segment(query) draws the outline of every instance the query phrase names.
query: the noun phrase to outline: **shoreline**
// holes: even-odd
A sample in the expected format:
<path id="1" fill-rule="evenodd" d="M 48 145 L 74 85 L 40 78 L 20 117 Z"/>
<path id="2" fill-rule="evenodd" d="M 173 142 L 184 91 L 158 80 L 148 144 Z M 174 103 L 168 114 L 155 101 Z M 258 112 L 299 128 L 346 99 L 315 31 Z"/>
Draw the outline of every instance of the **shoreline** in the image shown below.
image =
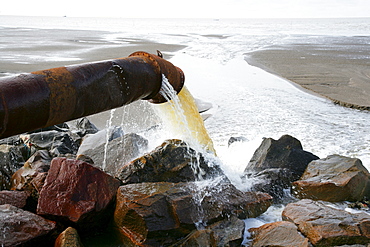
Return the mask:
<path id="1" fill-rule="evenodd" d="M 360 51 L 348 44 L 348 49 L 344 50 L 334 50 L 337 48 L 326 45 L 321 45 L 294 44 L 282 46 L 272 46 L 265 49 L 244 54 L 246 62 L 251 65 L 283 78 L 291 82 L 296 86 L 303 90 L 328 99 L 334 103 L 345 107 L 370 111 L 370 63 L 366 57 L 362 58 L 355 57 Z"/>
<path id="2" fill-rule="evenodd" d="M 0 76 L 5 76 L 9 74 L 13 74 L 26 73 L 40 70 L 91 62 L 108 60 L 127 57 L 134 52 L 139 51 L 144 51 L 155 54 L 159 49 L 167 60 L 172 57 L 174 53 L 187 47 L 183 45 L 168 44 L 158 43 L 144 39 L 127 38 L 119 35 L 112 39 L 106 37 L 112 34 L 116 34 L 115 32 L 103 31 L 81 30 L 39 29 L 29 28 L 2 28 L 0 38 L 5 42 L 11 44 L 0 50 L 0 57 L 2 57 L 0 64 Z M 14 40 L 19 40 L 19 42 L 14 43 Z"/>

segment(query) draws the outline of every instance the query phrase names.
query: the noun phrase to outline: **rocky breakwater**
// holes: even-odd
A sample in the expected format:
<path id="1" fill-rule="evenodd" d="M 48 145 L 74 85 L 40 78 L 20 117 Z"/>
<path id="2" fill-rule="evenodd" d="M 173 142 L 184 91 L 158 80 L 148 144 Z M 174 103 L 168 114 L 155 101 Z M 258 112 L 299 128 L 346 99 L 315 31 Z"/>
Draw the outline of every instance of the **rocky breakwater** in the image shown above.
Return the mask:
<path id="1" fill-rule="evenodd" d="M 253 191 L 264 191 L 274 196 L 274 202 L 286 205 L 282 213 L 282 221 L 270 223 L 249 230 L 253 236 L 249 246 L 358 246 L 368 246 L 370 242 L 370 213 L 367 201 L 370 197 L 369 183 L 370 179 L 370 174 L 359 159 L 335 155 L 320 159 L 316 156 L 302 150 L 299 140 L 287 135 L 276 141 L 270 138 L 264 139 L 261 145 L 256 151 L 245 171 L 245 177 L 252 178 L 256 181 L 252 187 Z M 292 193 L 283 193 L 288 191 Z"/>
<path id="2" fill-rule="evenodd" d="M 168 140 L 151 152 L 137 158 L 147 148 L 147 140 L 135 134 L 124 134 L 119 128 L 104 134 L 104 139 L 110 142 L 106 144 L 91 142 L 96 145 L 81 145 L 100 132 L 84 118 L 76 128 L 70 128 L 65 124 L 4 140 L 1 145 L 7 145 L 4 150 L 1 170 L 0 213 L 0 245 L 5 246 L 159 246 L 239 246 L 243 239 L 244 225 L 243 218 L 260 216 L 272 203 L 272 197 L 262 192 L 243 192 L 235 188 L 224 175 L 217 160 L 208 155 L 197 152 L 180 140 Z M 101 160 L 102 153 L 101 148 L 103 144 L 108 149 L 104 150 L 104 160 Z M 89 157 L 95 150 L 100 155 Z"/>

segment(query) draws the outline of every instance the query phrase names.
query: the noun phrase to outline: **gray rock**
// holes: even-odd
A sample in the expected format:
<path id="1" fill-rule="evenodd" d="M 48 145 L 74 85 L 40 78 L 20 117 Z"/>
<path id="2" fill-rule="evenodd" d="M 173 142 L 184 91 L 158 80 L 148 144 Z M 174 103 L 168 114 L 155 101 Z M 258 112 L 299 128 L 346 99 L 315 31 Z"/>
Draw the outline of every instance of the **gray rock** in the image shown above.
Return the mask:
<path id="1" fill-rule="evenodd" d="M 0 146 L 0 190 L 9 189 L 11 185 L 11 178 L 14 172 L 15 172 L 20 168 L 22 167 L 24 163 L 24 159 L 22 154 L 21 147 L 11 145 L 3 144 L 1 145 Z"/>
<path id="2" fill-rule="evenodd" d="M 102 144 L 94 148 L 86 150 L 78 154 L 82 154 L 91 158 L 94 162 L 94 166 L 98 167 L 102 169 L 109 174 L 113 175 L 117 173 L 118 169 L 122 167 L 126 163 L 132 160 L 137 157 L 141 154 L 147 149 L 148 141 L 144 138 L 139 135 L 132 133 L 116 138 L 109 142 L 108 141 L 108 145 Z"/>

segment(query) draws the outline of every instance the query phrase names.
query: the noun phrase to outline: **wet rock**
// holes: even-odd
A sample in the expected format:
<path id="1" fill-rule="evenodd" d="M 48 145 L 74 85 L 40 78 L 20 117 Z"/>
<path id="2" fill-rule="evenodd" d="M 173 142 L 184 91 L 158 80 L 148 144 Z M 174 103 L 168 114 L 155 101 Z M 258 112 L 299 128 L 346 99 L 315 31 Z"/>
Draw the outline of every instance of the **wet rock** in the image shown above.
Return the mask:
<path id="1" fill-rule="evenodd" d="M 66 154 L 76 154 L 78 149 L 78 145 L 73 139 L 68 132 L 59 131 L 55 130 L 47 130 L 49 131 L 37 132 L 33 133 L 24 135 L 22 135 L 22 139 L 27 146 L 35 148 L 37 150 L 48 150 L 52 156 L 56 156 Z"/>
<path id="2" fill-rule="evenodd" d="M 18 169 L 22 167 L 24 163 L 24 159 L 22 153 L 22 147 L 5 144 L 1 145 L 0 146 L 0 190 L 6 190 L 10 189 L 11 183 L 11 178 L 14 172 L 16 172 Z"/>
<path id="3" fill-rule="evenodd" d="M 252 158 L 246 168 L 244 172 L 258 172 L 262 171 L 266 169 L 275 168 L 281 168 L 290 170 L 293 174 L 296 179 L 299 179 L 305 170 L 308 164 L 313 160 L 318 159 L 318 157 L 306 151 L 304 151 L 300 142 L 300 141 L 293 137 L 288 135 L 284 135 L 279 139 L 277 141 L 271 138 L 265 138 L 261 144 L 255 152 Z"/>
<path id="4" fill-rule="evenodd" d="M 0 238 L 0 243 L 4 246 L 8 246 L 10 247 L 22 245 L 33 246 L 47 246 L 49 234 L 54 230 L 56 226 L 55 222 L 47 220 L 37 215 L 27 211 L 18 208 L 8 204 L 3 204 L 5 205 L 0 205 L 0 227 L 1 231 Z"/>
<path id="5" fill-rule="evenodd" d="M 345 201 L 360 201 L 366 198 L 370 198 L 370 175 L 366 168 L 362 164 L 361 160 L 337 155 L 331 155 L 326 158 L 313 161 L 309 164 L 301 179 L 293 183 L 292 191 L 295 196 L 299 198 L 305 198 L 317 200 L 321 200 L 334 202 Z"/>
<path id="6" fill-rule="evenodd" d="M 24 164 L 20 169 L 13 174 L 12 179 L 11 190 L 26 190 L 31 192 L 35 189 L 31 184 L 31 180 L 36 177 L 38 173 L 43 173 L 48 171 L 50 167 L 51 158 L 47 150 L 39 150 L 32 155 Z"/>
<path id="7" fill-rule="evenodd" d="M 237 137 L 230 137 L 228 141 L 228 146 L 229 146 L 234 143 L 237 142 L 243 142 L 247 141 L 247 138 L 243 137 L 244 136 L 241 136 Z"/>
<path id="8" fill-rule="evenodd" d="M 85 118 L 78 119 L 76 123 L 76 127 L 78 131 L 78 135 L 82 137 L 88 134 L 95 134 L 100 130 L 91 122 L 90 122 L 88 118 L 84 117 Z"/>
<path id="9" fill-rule="evenodd" d="M 284 135 L 277 141 L 271 138 L 264 139 L 261 144 L 255 152 L 244 172 L 244 177 L 257 181 L 252 188 L 253 190 L 265 192 L 271 194 L 274 198 L 275 202 L 281 201 L 284 197 L 284 189 L 290 188 L 290 184 L 300 178 L 309 163 L 313 160 L 319 159 L 318 157 L 308 152 L 303 150 L 300 141 L 295 138 L 288 135 Z"/>
<path id="10" fill-rule="evenodd" d="M 282 215 L 283 219 L 295 223 L 297 226 L 299 231 L 307 237 L 314 246 L 339 246 L 347 244 L 366 244 L 370 243 L 370 215 L 365 213 L 359 213 L 353 214 L 343 210 L 337 209 L 321 201 L 315 201 L 308 199 L 304 199 L 294 203 L 288 204 L 283 211 Z"/>
<path id="11" fill-rule="evenodd" d="M 146 182 L 171 182 L 175 183 L 180 182 L 195 181 L 201 179 L 208 179 L 213 177 L 222 175 L 223 173 L 218 164 L 209 160 L 206 160 L 203 154 L 197 152 L 182 141 L 173 139 L 174 140 L 168 140 L 151 152 L 130 162 L 119 169 L 116 175 L 124 184 Z"/>
<path id="12" fill-rule="evenodd" d="M 308 247 L 312 246 L 308 240 L 299 232 L 297 227 L 294 223 L 286 221 L 278 221 L 280 222 L 275 222 L 262 225 L 261 227 L 249 229 L 253 238 L 253 242 L 252 242 L 251 246 L 256 247 L 274 246 L 275 247 Z"/>
<path id="13" fill-rule="evenodd" d="M 210 247 L 214 247 L 219 246 L 221 245 L 217 245 L 216 240 L 214 236 L 214 232 L 211 230 L 207 229 L 203 229 L 201 230 L 195 230 L 182 240 L 177 243 L 173 245 L 170 246 L 173 247 L 203 247 L 205 246 Z"/>
<path id="14" fill-rule="evenodd" d="M 108 143 L 108 145 L 103 144 L 93 149 L 85 150 L 83 155 L 90 157 L 93 161 L 95 166 L 99 167 L 109 174 L 114 175 L 121 166 L 135 158 L 142 153 L 147 149 L 148 141 L 144 138 L 139 135 L 132 133 L 125 135 L 121 137 L 116 138 Z M 103 168 L 105 162 L 105 167 Z"/>
<path id="15" fill-rule="evenodd" d="M 274 203 L 281 203 L 282 201 L 286 201 L 290 199 L 288 194 L 286 194 L 284 190 L 288 190 L 290 188 L 292 181 L 294 181 L 295 176 L 289 169 L 281 168 L 272 168 L 270 169 L 266 169 L 260 172 L 246 176 L 245 179 L 251 178 L 254 179 L 253 185 L 251 190 L 264 192 L 270 194 L 274 199 Z"/>
<path id="16" fill-rule="evenodd" d="M 109 219 L 110 207 L 114 201 L 114 197 L 119 186 L 119 181 L 110 176 L 89 164 L 82 161 L 63 158 L 53 158 L 45 183 L 40 193 L 37 209 L 37 213 L 57 220 L 76 223 L 84 230 L 91 229 L 97 227 L 102 228 Z"/>
<path id="17" fill-rule="evenodd" d="M 78 234 L 77 230 L 71 227 L 69 227 L 59 235 L 55 242 L 54 247 L 83 247 L 83 245 Z"/>
<path id="18" fill-rule="evenodd" d="M 243 235 L 245 227 L 245 223 L 241 220 L 234 216 L 215 223 L 209 226 L 206 228 L 212 230 L 213 234 L 216 244 L 216 246 L 227 246 L 231 247 L 235 246 L 241 246 L 241 245 L 243 241 Z"/>
<path id="19" fill-rule="evenodd" d="M 5 204 L 9 204 L 16 207 L 20 208 L 24 208 L 26 206 L 27 202 L 27 198 L 28 198 L 30 194 L 28 192 L 24 191 L 12 191 L 2 190 L 4 191 L 0 191 L 0 205 Z"/>
<path id="20" fill-rule="evenodd" d="M 77 154 L 87 154 L 86 151 L 89 150 L 95 149 L 100 146 L 105 144 L 108 141 L 109 142 L 124 135 L 124 133 L 121 127 L 116 126 L 112 126 L 112 127 L 101 130 L 94 134 L 88 134 L 84 137 L 80 146 L 79 147 Z"/>
<path id="21" fill-rule="evenodd" d="M 216 222 L 229 217 L 234 216 L 241 218 L 251 217 L 255 217 L 263 213 L 272 204 L 272 198 L 268 195 L 263 193 L 243 192 L 239 191 L 232 184 L 214 183 L 203 184 L 195 183 L 170 183 L 161 182 L 157 183 L 142 183 L 125 185 L 120 187 L 117 193 L 117 203 L 114 217 L 115 223 L 123 235 L 130 239 L 131 243 L 139 245 L 152 245 L 156 246 L 171 243 L 177 242 L 179 238 L 184 237 L 202 223 L 209 225 Z"/>

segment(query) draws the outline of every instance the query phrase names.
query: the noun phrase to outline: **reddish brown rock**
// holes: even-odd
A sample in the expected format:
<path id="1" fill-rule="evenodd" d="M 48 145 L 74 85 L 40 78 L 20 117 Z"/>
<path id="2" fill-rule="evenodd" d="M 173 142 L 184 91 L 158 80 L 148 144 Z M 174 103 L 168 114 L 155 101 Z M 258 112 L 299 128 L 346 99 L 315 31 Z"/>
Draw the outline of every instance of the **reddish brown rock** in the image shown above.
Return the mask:
<path id="1" fill-rule="evenodd" d="M 83 244 L 82 244 L 79 236 L 77 230 L 71 227 L 69 227 L 59 235 L 55 242 L 54 247 L 83 247 Z"/>
<path id="2" fill-rule="evenodd" d="M 295 203 L 291 203 L 286 206 L 282 214 L 283 220 L 290 221 L 297 225 L 299 231 L 307 237 L 314 246 L 337 246 L 355 244 L 366 244 L 370 243 L 370 215 L 365 213 L 359 213 L 353 214 L 343 210 L 337 209 L 331 206 L 327 206 L 324 202 L 315 201 L 308 199 L 304 199 Z"/>
<path id="3" fill-rule="evenodd" d="M 117 203 L 114 217 L 115 223 L 121 232 L 123 234 L 130 239 L 131 243 L 138 245 L 153 245 L 157 246 L 176 242 L 179 238 L 184 237 L 196 228 L 197 224 L 207 224 L 221 220 L 233 216 L 242 217 L 255 217 L 267 210 L 272 202 L 272 198 L 265 193 L 242 192 L 238 190 L 230 184 L 213 184 L 203 185 L 195 183 L 169 183 L 162 182 L 158 183 L 149 183 L 131 184 L 120 187 L 117 193 Z"/>
<path id="4" fill-rule="evenodd" d="M 0 191 L 0 205 L 5 204 L 9 204 L 19 208 L 23 208 L 26 206 L 27 202 L 27 198 L 28 198 L 30 194 L 28 192 L 24 191 Z"/>
<path id="5" fill-rule="evenodd" d="M 3 204 L 5 205 L 0 205 L 0 230 L 1 228 L 0 240 L 1 246 L 7 247 L 7 246 L 11 247 L 26 244 L 30 246 L 47 246 L 48 242 L 48 234 L 52 232 L 55 228 L 55 222 L 47 220 L 37 215 L 27 211 L 18 208 L 8 204 Z"/>
<path id="6" fill-rule="evenodd" d="M 280 222 L 275 222 L 262 225 L 261 227 L 249 229 L 253 237 L 253 241 L 251 246 L 256 247 L 274 246 L 275 247 L 310 247 L 311 245 L 308 240 L 299 232 L 297 227 L 294 223 L 286 221 L 278 221 Z"/>
<path id="7" fill-rule="evenodd" d="M 44 185 L 40 193 L 37 209 L 37 214 L 46 215 L 50 217 L 68 220 L 90 228 L 95 226 L 96 223 L 101 225 L 110 219 L 105 216 L 105 210 L 114 200 L 117 189 L 119 186 L 119 181 L 108 175 L 100 170 L 85 162 L 77 160 L 62 158 L 53 159 Z"/>
<path id="8" fill-rule="evenodd" d="M 311 162 L 302 176 L 301 179 L 293 183 L 292 191 L 295 196 L 301 199 L 306 198 L 316 200 L 321 200 L 333 202 L 346 201 L 360 201 L 366 198 L 370 198 L 370 175 L 366 168 L 362 164 L 361 160 L 354 158 L 350 158 L 337 155 L 331 155 L 324 159 L 316 160 Z"/>

